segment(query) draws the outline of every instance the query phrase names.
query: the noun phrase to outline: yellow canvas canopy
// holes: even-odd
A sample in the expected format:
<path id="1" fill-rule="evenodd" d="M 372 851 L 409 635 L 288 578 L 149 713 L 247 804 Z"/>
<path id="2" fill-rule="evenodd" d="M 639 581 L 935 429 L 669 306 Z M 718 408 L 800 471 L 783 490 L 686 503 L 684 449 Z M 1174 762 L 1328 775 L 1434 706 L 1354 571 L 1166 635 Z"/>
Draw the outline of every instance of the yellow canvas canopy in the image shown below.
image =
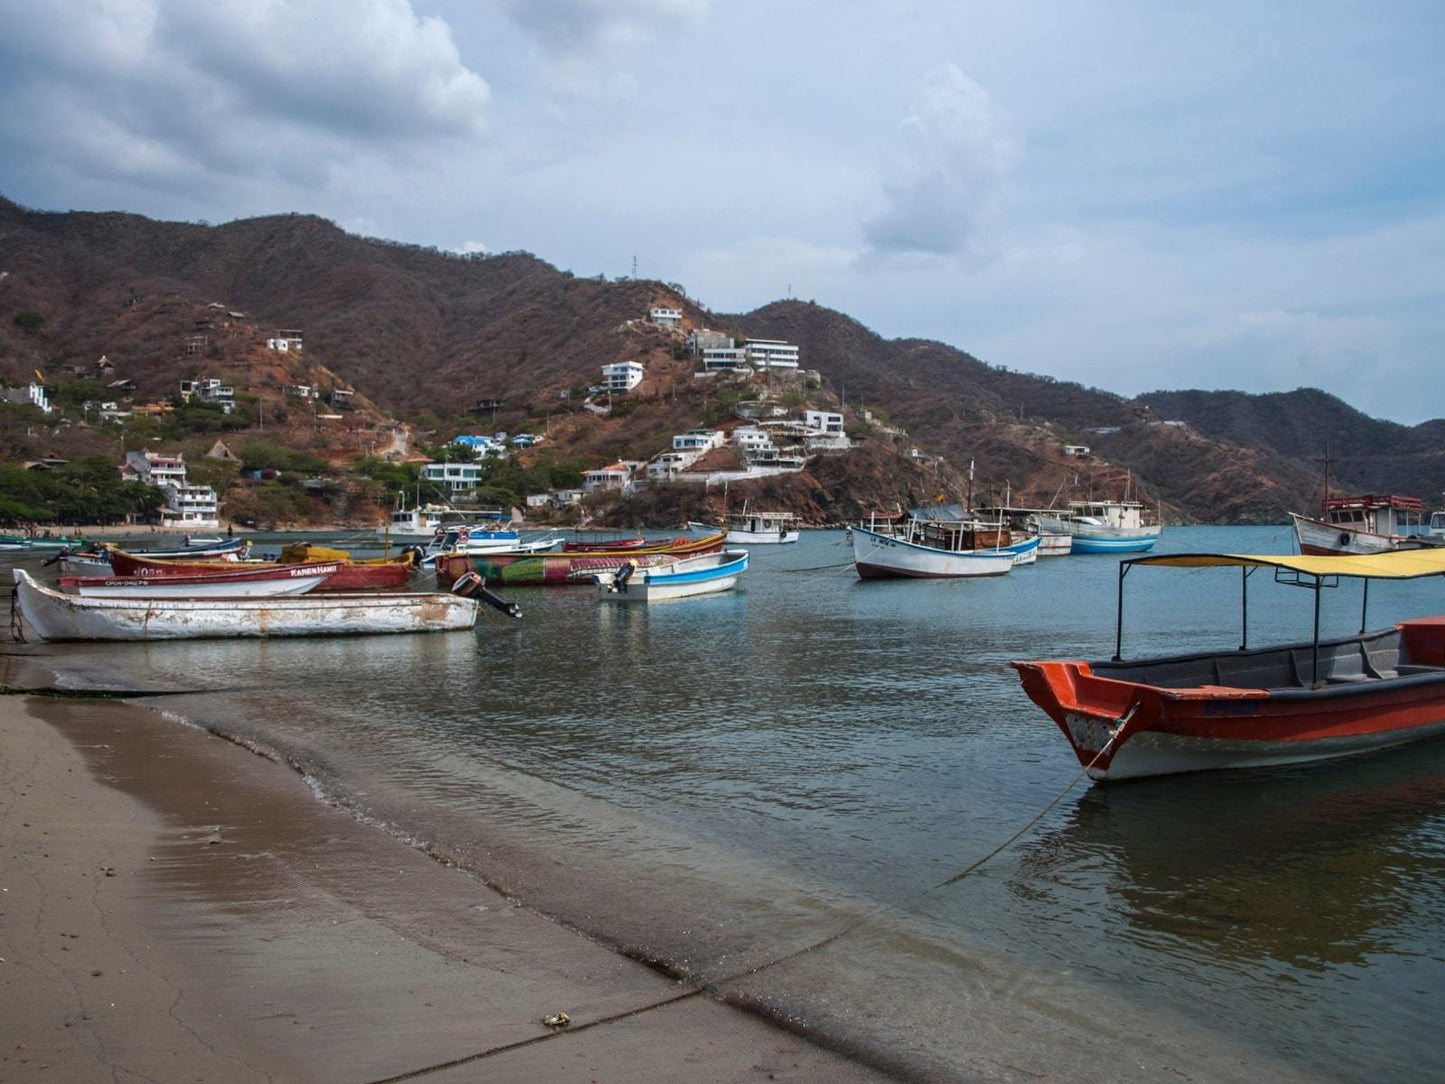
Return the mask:
<path id="1" fill-rule="evenodd" d="M 1353 577 L 1371 579 L 1403 579 L 1445 574 L 1445 547 L 1430 547 L 1421 549 L 1393 551 L 1372 555 L 1324 556 L 1302 555 L 1185 554 L 1156 555 L 1128 560 L 1122 563 L 1192 568 L 1229 567 L 1282 569 L 1314 577 Z"/>

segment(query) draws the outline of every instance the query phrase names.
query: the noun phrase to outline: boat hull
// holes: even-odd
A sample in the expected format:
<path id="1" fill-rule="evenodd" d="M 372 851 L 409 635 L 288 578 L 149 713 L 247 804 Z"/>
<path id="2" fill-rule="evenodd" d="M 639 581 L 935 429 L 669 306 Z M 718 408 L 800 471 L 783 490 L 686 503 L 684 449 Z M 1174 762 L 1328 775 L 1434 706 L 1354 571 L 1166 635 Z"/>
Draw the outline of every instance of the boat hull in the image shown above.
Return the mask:
<path id="1" fill-rule="evenodd" d="M 442 555 L 436 561 L 438 584 L 446 589 L 466 572 L 476 572 L 488 583 L 512 586 L 590 584 L 598 573 L 617 570 L 625 563 L 636 562 L 643 568 L 669 564 L 681 559 L 721 551 L 724 535 L 717 533 L 702 539 L 681 539 L 665 545 L 642 550 L 516 554 Z"/>
<path id="2" fill-rule="evenodd" d="M 476 622 L 478 601 L 442 593 L 327 595 L 310 594 L 277 598 L 144 600 L 87 598 L 65 595 L 37 584 L 23 569 L 15 569 L 16 597 L 22 618 L 42 639 L 53 641 L 147 641 L 216 638 L 251 638 L 439 632 L 470 629 Z"/>
<path id="3" fill-rule="evenodd" d="M 1006 549 L 983 551 L 954 552 L 917 544 L 854 525 L 851 532 L 857 574 L 862 579 L 905 578 L 958 578 L 1007 574 L 1015 566 L 1015 555 Z"/>
<path id="4" fill-rule="evenodd" d="M 238 565 L 233 566 L 235 571 L 213 574 L 162 576 L 82 577 L 61 577 L 60 585 L 86 598 L 118 598 L 153 599 L 268 597 L 304 594 L 317 588 L 337 572 L 338 566 L 311 564 L 278 569 L 251 569 Z"/>
<path id="5" fill-rule="evenodd" d="M 1054 721 L 1093 780 L 1108 781 L 1213 769 L 1282 765 L 1347 756 L 1445 734 L 1445 617 L 1403 623 L 1390 631 L 1321 644 L 1317 652 L 1308 644 L 1196 656 L 1178 656 L 1126 664 L 1061 661 L 1014 662 L 1025 691 Z"/>
<path id="6" fill-rule="evenodd" d="M 1159 528 L 1142 528 L 1088 527 L 1076 526 L 1071 536 L 1070 552 L 1074 554 L 1145 552 L 1153 548 L 1160 536 Z"/>
<path id="7" fill-rule="evenodd" d="M 740 575 L 749 567 L 747 551 L 726 551 L 639 570 L 623 584 L 617 585 L 620 571 L 599 573 L 595 577 L 601 601 L 620 603 L 664 601 L 721 592 L 733 589 Z"/>
<path id="8" fill-rule="evenodd" d="M 411 575 L 411 565 L 402 559 L 383 563 L 363 562 L 338 562 L 334 572 L 314 590 L 322 593 L 357 591 L 396 591 L 405 588 Z M 112 570 L 119 576 L 170 577 L 222 572 L 228 569 L 284 568 L 299 567 L 275 562 L 249 562 L 156 560 L 113 549 L 109 551 Z"/>
<path id="9" fill-rule="evenodd" d="M 1369 555 L 1404 549 L 1417 549 L 1430 543 L 1418 536 L 1383 535 L 1310 518 L 1290 512 L 1300 553 L 1310 555 Z"/>

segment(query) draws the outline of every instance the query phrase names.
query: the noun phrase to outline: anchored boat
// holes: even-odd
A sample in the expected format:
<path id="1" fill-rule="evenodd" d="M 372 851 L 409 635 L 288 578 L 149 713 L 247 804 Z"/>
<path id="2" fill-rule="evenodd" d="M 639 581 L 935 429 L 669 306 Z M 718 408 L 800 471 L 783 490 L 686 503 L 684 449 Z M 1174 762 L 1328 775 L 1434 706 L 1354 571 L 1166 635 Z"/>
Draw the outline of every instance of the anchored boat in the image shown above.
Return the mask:
<path id="1" fill-rule="evenodd" d="M 682 598 L 724 591 L 734 588 L 739 576 L 747 569 L 749 556 L 746 550 L 728 550 L 649 567 L 639 567 L 629 563 L 613 571 L 600 572 L 593 578 L 599 588 L 599 599 L 609 602 L 647 602 Z"/>
<path id="2" fill-rule="evenodd" d="M 1118 623 L 1115 656 L 1109 661 L 1015 661 L 1024 690 L 1057 724 L 1091 778 L 1102 781 L 1220 768 L 1277 765 L 1337 757 L 1425 738 L 1445 731 L 1445 616 L 1412 620 L 1366 633 L 1369 582 L 1445 575 L 1445 550 L 1415 550 L 1366 557 L 1185 554 L 1137 558 L 1120 562 Z M 1192 568 L 1231 567 L 1241 569 L 1242 647 L 1233 651 L 1183 654 L 1124 661 L 1121 653 L 1124 578 L 1138 565 Z M 1252 573 L 1271 568 L 1277 582 L 1314 590 L 1314 639 L 1274 647 L 1248 648 L 1248 585 Z M 1357 636 L 1327 640 L 1319 639 L 1320 591 L 1350 577 L 1363 581 L 1361 631 Z"/>

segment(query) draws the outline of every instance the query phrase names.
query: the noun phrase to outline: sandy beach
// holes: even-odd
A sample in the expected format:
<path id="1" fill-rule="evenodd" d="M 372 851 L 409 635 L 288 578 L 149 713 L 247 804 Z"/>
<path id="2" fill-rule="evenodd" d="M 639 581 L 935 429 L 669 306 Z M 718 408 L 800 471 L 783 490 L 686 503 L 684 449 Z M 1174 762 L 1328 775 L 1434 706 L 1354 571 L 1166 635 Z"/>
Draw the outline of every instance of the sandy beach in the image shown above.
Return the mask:
<path id="1" fill-rule="evenodd" d="M 11 695 L 0 698 L 0 990 L 0 1079 L 87 1081 L 471 1081 L 872 1081 L 888 1077 L 672 980 L 530 910 L 485 884 L 325 805 L 291 769 L 145 707 L 116 702 Z M 14 658 L 0 661 L 7 686 L 34 687 L 36 668 Z M 549 1029 L 543 1018 L 565 1012 L 571 1026 Z"/>

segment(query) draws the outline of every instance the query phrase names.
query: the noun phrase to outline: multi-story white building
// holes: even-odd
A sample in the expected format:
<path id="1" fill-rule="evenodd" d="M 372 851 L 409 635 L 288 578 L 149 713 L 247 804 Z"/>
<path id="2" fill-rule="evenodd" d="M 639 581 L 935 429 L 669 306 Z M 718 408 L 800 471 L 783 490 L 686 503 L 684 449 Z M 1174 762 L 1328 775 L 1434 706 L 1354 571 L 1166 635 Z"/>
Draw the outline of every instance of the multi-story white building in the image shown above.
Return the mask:
<path id="1" fill-rule="evenodd" d="M 640 363 L 631 361 L 601 366 L 605 390 L 615 393 L 628 392 L 643 380 L 644 368 Z"/>
<path id="2" fill-rule="evenodd" d="M 803 411 L 803 422 L 804 426 L 819 433 L 829 435 L 842 435 L 844 431 L 844 419 L 841 413 L 812 410 Z"/>
<path id="3" fill-rule="evenodd" d="M 211 486 L 188 484 L 186 467 L 182 454 L 168 455 L 142 450 L 127 452 L 125 462 L 120 468 L 121 477 L 159 487 L 166 496 L 167 505 L 160 510 L 161 525 L 186 530 L 219 527 L 219 498 Z"/>
<path id="4" fill-rule="evenodd" d="M 746 351 L 741 348 L 729 346 L 727 347 L 707 347 L 702 352 L 703 372 L 733 372 L 749 368 Z"/>
<path id="5" fill-rule="evenodd" d="M 786 342 L 774 340 L 749 339 L 744 341 L 743 346 L 748 361 L 754 368 L 762 370 L 798 370 L 800 362 L 800 347 Z"/>
<path id="6" fill-rule="evenodd" d="M 746 458 L 751 459 L 766 453 L 776 454 L 777 449 L 769 434 L 759 428 L 752 426 L 741 426 L 733 430 L 731 437 L 732 443 Z"/>
<path id="7" fill-rule="evenodd" d="M 299 352 L 303 350 L 303 332 L 298 329 L 281 329 L 276 332 L 275 336 L 267 339 L 267 348 L 279 352 Z"/>
<path id="8" fill-rule="evenodd" d="M 673 450 L 682 452 L 693 451 L 701 454 L 724 445 L 726 438 L 724 433 L 716 430 L 695 429 L 683 434 L 674 435 L 672 443 Z"/>
<path id="9" fill-rule="evenodd" d="M 475 490 L 480 483 L 485 469 L 479 462 L 469 463 L 431 463 L 424 466 L 420 472 L 423 480 L 447 487 L 454 495 Z"/>
<path id="10" fill-rule="evenodd" d="M 674 328 L 680 326 L 683 315 L 681 309 L 669 307 L 655 306 L 650 309 L 649 319 L 652 323 Z"/>
<path id="11" fill-rule="evenodd" d="M 234 386 L 225 385 L 217 378 L 204 378 L 196 380 L 184 380 L 180 382 L 180 396 L 184 402 L 188 402 L 194 397 L 208 404 L 220 406 L 225 414 L 234 413 Z"/>

